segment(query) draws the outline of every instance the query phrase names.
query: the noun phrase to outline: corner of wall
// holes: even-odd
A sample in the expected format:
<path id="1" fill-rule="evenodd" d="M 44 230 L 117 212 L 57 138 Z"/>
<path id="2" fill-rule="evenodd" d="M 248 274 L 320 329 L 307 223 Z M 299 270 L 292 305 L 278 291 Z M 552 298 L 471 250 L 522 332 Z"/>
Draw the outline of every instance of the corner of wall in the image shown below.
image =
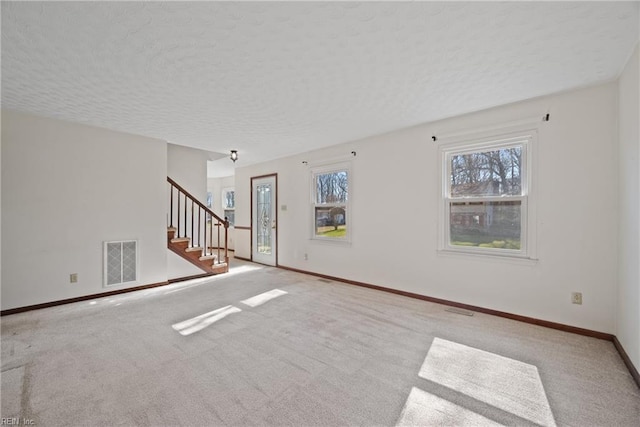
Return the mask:
<path id="1" fill-rule="evenodd" d="M 207 164 L 208 156 L 205 151 L 193 148 L 167 143 L 167 175 L 173 179 L 201 202 L 206 204 L 207 182 Z"/>
<path id="2" fill-rule="evenodd" d="M 637 261 L 640 257 L 640 92 L 640 41 L 634 49 L 618 80 L 618 187 L 619 196 L 618 233 L 618 251 L 616 325 L 615 333 L 620 345 L 627 353 L 629 360 L 636 368 L 640 367 L 640 266 Z"/>

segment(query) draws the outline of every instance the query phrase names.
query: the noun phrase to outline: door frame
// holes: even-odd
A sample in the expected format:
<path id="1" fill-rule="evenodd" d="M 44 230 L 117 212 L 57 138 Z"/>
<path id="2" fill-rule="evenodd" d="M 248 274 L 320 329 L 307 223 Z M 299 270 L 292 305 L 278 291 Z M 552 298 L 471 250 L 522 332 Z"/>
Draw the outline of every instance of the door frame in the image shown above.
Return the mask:
<path id="1" fill-rule="evenodd" d="M 275 181 L 275 193 L 276 193 L 274 202 L 275 206 L 274 210 L 275 212 L 275 236 L 276 240 L 275 249 L 275 266 L 279 267 L 278 256 L 279 235 L 278 212 L 278 173 L 272 173 L 250 177 L 250 222 L 251 226 L 250 257 L 251 261 L 253 261 L 253 244 L 255 231 L 253 214 L 254 208 L 254 199 L 253 194 L 254 184 L 254 180 L 273 177 Z"/>

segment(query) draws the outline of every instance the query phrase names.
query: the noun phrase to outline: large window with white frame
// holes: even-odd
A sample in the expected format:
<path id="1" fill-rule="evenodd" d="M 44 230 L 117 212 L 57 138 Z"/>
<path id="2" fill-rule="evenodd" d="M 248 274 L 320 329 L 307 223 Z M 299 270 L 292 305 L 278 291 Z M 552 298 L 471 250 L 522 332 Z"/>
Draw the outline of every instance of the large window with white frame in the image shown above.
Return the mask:
<path id="1" fill-rule="evenodd" d="M 346 242 L 350 241 L 351 217 L 349 184 L 350 176 L 350 165 L 349 162 L 316 167 L 311 170 L 311 185 L 312 219 L 313 225 L 312 238 L 333 241 L 341 241 Z"/>
<path id="2" fill-rule="evenodd" d="M 463 142 L 442 148 L 443 174 L 443 250 L 505 256 L 530 257 L 529 245 L 530 229 L 528 220 L 529 216 L 531 172 L 530 159 L 533 134 L 478 142 Z"/>

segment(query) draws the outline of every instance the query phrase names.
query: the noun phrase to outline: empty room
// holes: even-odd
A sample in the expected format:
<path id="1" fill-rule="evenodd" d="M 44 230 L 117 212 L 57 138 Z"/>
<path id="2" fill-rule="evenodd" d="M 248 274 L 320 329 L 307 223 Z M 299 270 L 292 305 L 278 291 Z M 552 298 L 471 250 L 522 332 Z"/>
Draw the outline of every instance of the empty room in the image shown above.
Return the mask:
<path id="1" fill-rule="evenodd" d="M 640 2 L 114 2 L 2 1 L 0 187 L 1 425 L 40 426 L 640 426 Z"/>

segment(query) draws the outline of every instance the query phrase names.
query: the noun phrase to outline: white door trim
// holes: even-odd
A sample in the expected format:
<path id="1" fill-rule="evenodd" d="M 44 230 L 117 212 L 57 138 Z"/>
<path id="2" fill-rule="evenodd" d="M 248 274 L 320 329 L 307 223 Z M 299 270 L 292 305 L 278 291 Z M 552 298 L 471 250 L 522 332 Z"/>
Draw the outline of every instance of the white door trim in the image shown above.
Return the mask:
<path id="1" fill-rule="evenodd" d="M 252 261 L 273 266 L 278 266 L 278 221 L 277 208 L 278 204 L 277 173 L 251 177 L 251 257 Z M 268 218 L 271 225 L 271 233 L 270 235 L 271 253 L 260 253 L 258 250 L 258 234 L 260 230 L 258 226 L 257 201 L 256 187 L 261 184 L 271 184 L 273 190 L 271 197 L 271 214 Z"/>

